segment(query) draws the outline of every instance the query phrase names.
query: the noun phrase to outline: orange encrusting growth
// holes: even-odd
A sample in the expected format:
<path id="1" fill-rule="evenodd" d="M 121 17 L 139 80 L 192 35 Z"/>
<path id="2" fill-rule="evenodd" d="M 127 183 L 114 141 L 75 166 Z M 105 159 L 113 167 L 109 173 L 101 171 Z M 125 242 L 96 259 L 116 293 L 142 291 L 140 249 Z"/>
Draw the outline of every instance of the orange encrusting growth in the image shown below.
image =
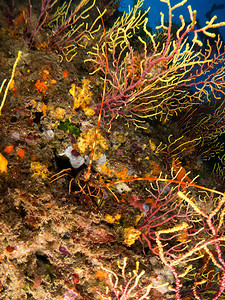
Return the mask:
<path id="1" fill-rule="evenodd" d="M 4 152 L 7 152 L 5 153 L 9 154 L 14 150 L 14 146 L 13 145 L 9 145 L 5 147 Z"/>
<path id="2" fill-rule="evenodd" d="M 45 82 L 38 79 L 35 84 L 35 90 L 41 93 L 46 93 L 47 89 L 47 86 Z"/>
<path id="3" fill-rule="evenodd" d="M 63 73 L 63 77 L 66 79 L 68 76 L 68 72 L 69 74 L 68 70 L 64 70 Z"/>
<path id="4" fill-rule="evenodd" d="M 24 158 L 25 154 L 25 153 L 24 149 L 20 148 L 19 148 L 17 152 L 17 154 L 22 160 Z"/>

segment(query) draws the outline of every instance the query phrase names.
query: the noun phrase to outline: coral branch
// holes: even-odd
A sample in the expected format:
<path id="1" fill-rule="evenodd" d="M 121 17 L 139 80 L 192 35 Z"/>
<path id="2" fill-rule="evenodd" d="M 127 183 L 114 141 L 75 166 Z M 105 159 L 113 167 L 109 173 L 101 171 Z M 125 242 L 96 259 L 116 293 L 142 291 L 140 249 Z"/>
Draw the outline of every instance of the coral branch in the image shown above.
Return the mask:
<path id="1" fill-rule="evenodd" d="M 8 91 L 11 83 L 13 79 L 15 74 L 15 70 L 19 60 L 22 53 L 23 52 L 19 51 L 17 57 L 13 66 L 11 77 L 6 87 L 3 97 L 3 99 L 0 106 L 0 115 L 1 117 L 1 112 L 5 102 Z M 6 79 L 4 79 L 1 85 L 0 89 L 0 93 L 1 93 L 3 88 L 6 81 Z"/>
<path id="2" fill-rule="evenodd" d="M 95 25 L 98 21 L 104 14 L 106 10 L 103 11 L 100 15 L 95 18 L 93 22 L 89 20 L 89 14 L 91 10 L 95 5 L 95 0 L 90 5 L 89 0 L 81 0 L 79 4 L 72 10 L 71 7 L 72 0 L 70 0 L 68 4 L 64 3 L 60 8 L 59 6 L 57 10 L 51 18 L 47 25 L 53 28 L 53 33 L 50 38 L 49 45 L 49 49 L 55 49 L 59 51 L 62 51 L 63 55 L 67 61 L 71 61 L 77 53 L 77 47 L 81 47 L 85 48 L 89 41 L 93 39 L 93 35 L 99 31 L 101 25 Z"/>
<path id="3" fill-rule="evenodd" d="M 123 116 L 127 121 L 132 120 L 136 125 L 141 127 L 146 117 L 157 117 L 166 121 L 171 115 L 175 115 L 180 111 L 186 109 L 195 103 L 200 103 L 205 100 L 201 96 L 208 96 L 210 90 L 216 90 L 224 95 L 223 89 L 225 85 L 224 76 L 224 68 L 220 64 L 225 61 L 224 51 L 220 52 L 222 45 L 218 40 L 216 46 L 217 52 L 214 56 L 214 51 L 210 45 L 204 48 L 198 36 L 201 32 L 210 37 L 214 36 L 209 29 L 223 27 L 225 22 L 215 23 L 215 16 L 201 28 L 195 28 L 197 12 L 188 7 L 191 22 L 188 26 L 180 15 L 181 24 L 177 31 L 177 35 L 173 34 L 173 15 L 175 10 L 187 1 L 182 1 L 172 7 L 169 0 L 161 1 L 167 4 L 169 15 L 168 22 L 164 22 L 164 14 L 161 12 L 161 25 L 155 28 L 159 31 L 154 35 L 147 27 L 147 11 L 141 12 L 143 1 L 139 0 L 132 10 L 118 19 L 113 26 L 106 34 L 108 51 L 112 59 L 112 63 L 108 67 L 107 73 L 108 87 L 104 104 L 104 116 L 110 116 L 110 122 L 119 116 Z M 89 60 L 95 65 L 94 73 L 100 71 L 105 72 L 104 68 L 105 64 L 104 41 L 102 36 L 100 43 L 94 47 Z M 139 38 L 138 49 L 135 44 L 135 35 Z"/>
<path id="4" fill-rule="evenodd" d="M 161 259 L 162 263 L 170 269 L 174 276 L 176 286 L 173 290 L 176 294 L 177 299 L 181 300 L 186 295 L 192 295 L 196 299 L 206 299 L 210 294 L 212 299 L 218 299 L 223 293 L 225 289 L 225 262 L 223 257 L 225 237 L 224 238 L 225 224 L 224 220 L 225 202 L 225 196 L 212 198 L 206 193 L 197 195 L 193 191 L 187 194 L 180 190 L 181 186 L 173 186 L 166 184 L 163 186 L 158 183 L 149 190 L 150 195 L 155 201 L 152 207 L 149 211 L 144 221 L 138 228 L 142 233 L 142 239 L 143 247 L 147 247 L 156 255 Z M 188 279 L 192 279 L 194 285 L 184 286 Z M 201 269 L 201 273 L 195 271 Z M 209 277 L 209 271 L 213 276 Z"/>

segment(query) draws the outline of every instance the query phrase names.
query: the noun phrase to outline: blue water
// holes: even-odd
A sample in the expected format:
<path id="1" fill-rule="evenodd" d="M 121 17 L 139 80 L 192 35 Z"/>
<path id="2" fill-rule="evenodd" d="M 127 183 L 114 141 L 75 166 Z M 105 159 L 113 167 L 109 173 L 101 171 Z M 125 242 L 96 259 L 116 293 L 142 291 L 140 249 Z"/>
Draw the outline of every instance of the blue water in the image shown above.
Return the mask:
<path id="1" fill-rule="evenodd" d="M 217 22 L 225 21 L 225 0 L 188 0 L 181 9 L 180 7 L 174 11 L 174 19 L 179 25 L 180 20 L 178 15 L 182 14 L 187 22 L 191 21 L 190 20 L 188 9 L 187 10 L 188 5 L 191 5 L 192 9 L 197 11 L 197 18 L 199 19 L 199 23 L 201 27 L 205 26 L 205 22 L 215 15 L 217 15 Z M 149 16 L 149 25 L 153 29 L 160 24 L 160 10 L 165 14 L 165 19 L 168 14 L 168 10 L 167 5 L 159 0 L 146 0 L 144 3 L 144 8 L 148 8 L 150 5 Z M 128 12 L 128 7 L 133 5 L 133 0 L 121 0 L 119 10 Z M 225 42 L 225 27 L 220 29 L 221 36 Z M 171 0 L 171 4 L 172 6 L 180 2 L 180 0 Z"/>

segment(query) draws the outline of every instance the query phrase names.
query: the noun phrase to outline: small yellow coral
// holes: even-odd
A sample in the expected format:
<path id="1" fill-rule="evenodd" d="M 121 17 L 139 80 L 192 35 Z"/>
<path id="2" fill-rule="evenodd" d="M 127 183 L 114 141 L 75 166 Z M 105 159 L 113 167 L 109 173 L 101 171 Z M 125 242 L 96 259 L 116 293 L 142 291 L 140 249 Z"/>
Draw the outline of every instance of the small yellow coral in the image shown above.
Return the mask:
<path id="1" fill-rule="evenodd" d="M 0 153 L 0 171 L 1 173 L 6 172 L 7 172 L 7 166 L 8 162 L 6 158 Z"/>
<path id="2" fill-rule="evenodd" d="M 43 178 L 43 179 L 47 177 L 49 171 L 48 170 L 46 166 L 47 165 L 42 164 L 39 162 L 31 162 L 31 166 L 30 169 L 33 174 L 32 173 L 32 177 L 39 177 Z"/>
<path id="3" fill-rule="evenodd" d="M 124 244 L 127 244 L 125 245 L 130 246 L 135 243 L 135 242 L 139 237 L 141 234 L 141 232 L 133 227 L 129 227 L 124 229 Z"/>
<path id="4" fill-rule="evenodd" d="M 108 214 L 105 216 L 105 220 L 109 223 L 111 224 L 114 223 L 115 220 L 113 216 Z"/>
<path id="5" fill-rule="evenodd" d="M 95 111 L 90 107 L 86 107 L 83 109 L 86 116 L 93 116 L 95 113 Z"/>
<path id="6" fill-rule="evenodd" d="M 115 216 L 114 216 L 107 214 L 106 213 L 105 219 L 108 223 L 113 224 L 111 223 L 118 222 L 120 220 L 121 216 L 122 215 L 117 213 Z"/>
<path id="7" fill-rule="evenodd" d="M 56 109 L 54 113 L 54 116 L 55 118 L 60 120 L 64 118 L 65 114 L 66 114 L 65 109 L 59 107 L 57 108 Z"/>
<path id="8" fill-rule="evenodd" d="M 74 111 L 78 108 L 79 108 L 83 109 L 86 115 L 92 115 L 94 114 L 94 110 L 90 108 L 90 103 L 93 95 L 91 91 L 90 90 L 90 82 L 88 79 L 84 78 L 83 77 L 82 84 L 82 88 L 74 86 L 76 85 L 74 84 L 72 84 L 71 88 L 69 91 L 70 93 L 73 97 L 74 101 L 74 105 L 73 109 Z"/>
<path id="9" fill-rule="evenodd" d="M 156 150 L 156 146 L 153 140 L 150 139 L 149 142 L 150 149 L 154 152 Z"/>
<path id="10" fill-rule="evenodd" d="M 81 135 L 78 139 L 77 145 L 80 153 L 85 153 L 86 151 L 91 149 L 93 144 L 93 139 L 95 135 L 95 130 L 96 129 L 92 128 L 91 129 L 81 134 Z M 98 132 L 97 143 L 96 142 L 97 147 L 93 159 L 96 160 L 100 157 L 102 156 L 104 150 L 107 150 L 109 147 L 109 142 L 99 133 Z"/>
<path id="11" fill-rule="evenodd" d="M 59 125 L 60 121 L 64 120 L 66 113 L 65 109 L 61 108 L 62 107 L 57 107 L 57 108 L 53 105 L 49 105 L 48 107 L 47 105 L 47 109 L 46 111 L 50 117 L 54 119 L 54 123 L 53 121 L 52 124 L 55 128 L 56 127 Z M 43 104 L 41 107 L 41 112 L 43 112 L 44 114 L 43 109 Z"/>
<path id="12" fill-rule="evenodd" d="M 46 111 L 47 113 L 47 106 L 43 101 L 42 105 L 41 109 L 42 109 L 43 116 L 46 116 L 47 115 Z"/>
<path id="13" fill-rule="evenodd" d="M 138 214 L 136 217 L 135 224 L 137 225 L 141 218 L 142 218 L 143 214 L 142 212 L 142 214 Z"/>
<path id="14" fill-rule="evenodd" d="M 15 87 L 15 83 L 14 79 L 13 79 L 10 84 L 9 86 L 9 90 L 13 90 Z"/>
<path id="15" fill-rule="evenodd" d="M 100 169 L 99 170 L 100 173 L 104 175 L 111 176 L 113 172 L 112 171 L 110 166 L 108 162 L 106 161 L 104 164 L 100 165 L 99 166 Z"/>
<path id="16" fill-rule="evenodd" d="M 115 218 L 116 221 L 119 221 L 121 218 L 121 214 L 117 213 L 114 218 Z"/>

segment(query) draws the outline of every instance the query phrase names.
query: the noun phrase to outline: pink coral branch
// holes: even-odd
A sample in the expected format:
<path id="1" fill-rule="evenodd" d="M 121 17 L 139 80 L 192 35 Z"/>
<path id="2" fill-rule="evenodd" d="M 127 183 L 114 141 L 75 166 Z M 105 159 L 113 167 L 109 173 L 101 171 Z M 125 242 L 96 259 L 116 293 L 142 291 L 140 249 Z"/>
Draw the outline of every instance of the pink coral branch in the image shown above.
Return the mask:
<path id="1" fill-rule="evenodd" d="M 164 189 L 157 187 L 159 197 L 155 196 L 157 202 L 163 206 L 164 202 L 159 201 L 162 194 L 165 194 L 167 209 L 161 220 L 159 210 L 153 210 L 149 211 L 147 217 L 144 221 L 138 228 L 142 233 L 141 240 L 143 247 L 148 247 L 155 255 L 159 256 L 163 264 L 169 267 L 174 276 L 176 287 L 173 289 L 176 294 L 177 299 L 181 300 L 187 293 L 183 288 L 183 284 L 186 276 L 193 277 L 193 287 L 188 293 L 193 295 L 197 300 L 203 300 L 209 291 L 209 283 L 211 284 L 210 291 L 214 294 L 212 299 L 216 300 L 224 293 L 225 287 L 225 263 L 223 255 L 225 238 L 223 234 L 225 230 L 224 218 L 225 206 L 225 196 L 215 199 L 211 198 L 212 209 L 207 213 L 200 205 L 201 201 L 200 196 L 196 202 L 195 198 L 189 196 L 177 189 L 171 188 L 172 192 L 168 192 L 168 187 Z M 209 279 L 207 274 L 210 272 L 214 275 L 213 279 Z M 204 201 L 207 201 L 207 194 L 205 194 Z M 156 193 L 157 189 L 154 189 L 153 193 Z"/>
<path id="2" fill-rule="evenodd" d="M 201 99 L 201 95 L 208 94 L 208 89 L 216 89 L 223 93 L 222 88 L 225 84 L 223 73 L 224 69 L 221 66 L 217 71 L 216 67 L 225 61 L 225 54 L 223 50 L 221 54 L 221 43 L 216 43 L 217 53 L 213 58 L 213 50 L 209 44 L 208 49 L 194 50 L 196 43 L 200 49 L 202 44 L 198 39 L 198 34 L 201 33 L 211 36 L 207 29 L 224 26 L 225 22 L 214 24 L 215 17 L 204 27 L 199 29 L 195 29 L 196 17 L 196 13 L 189 8 L 191 23 L 187 26 L 181 16 L 181 26 L 177 31 L 177 37 L 172 36 L 172 27 L 173 11 L 178 7 L 183 5 L 183 1 L 171 8 L 169 0 L 164 1 L 168 6 L 169 15 L 167 27 L 164 23 L 164 17 L 161 21 L 161 25 L 157 28 L 163 31 L 157 33 L 162 36 L 160 42 L 147 30 L 145 21 L 138 15 L 136 10 L 126 18 L 113 28 L 107 33 L 108 49 L 111 55 L 113 61 L 108 67 L 107 74 L 109 87 L 105 97 L 103 117 L 110 116 L 109 124 L 115 118 L 122 115 L 127 121 L 132 120 L 138 124 L 145 117 L 159 116 L 161 118 L 167 118 L 177 112 L 190 106 L 194 103 L 199 103 L 205 100 Z M 133 34 L 128 31 L 136 30 L 132 27 L 132 17 L 139 19 L 138 27 L 142 26 L 147 38 L 145 40 L 139 37 L 140 43 L 140 47 L 143 51 L 135 50 L 131 43 L 130 38 Z M 101 69 L 104 73 L 104 60 L 100 50 L 101 44 L 91 60 L 98 65 L 98 70 Z M 187 44 L 190 32 L 194 35 L 191 46 Z M 196 91 L 191 92 L 191 87 L 195 87 Z M 199 78 L 202 75 L 207 75 L 203 79 Z"/>

